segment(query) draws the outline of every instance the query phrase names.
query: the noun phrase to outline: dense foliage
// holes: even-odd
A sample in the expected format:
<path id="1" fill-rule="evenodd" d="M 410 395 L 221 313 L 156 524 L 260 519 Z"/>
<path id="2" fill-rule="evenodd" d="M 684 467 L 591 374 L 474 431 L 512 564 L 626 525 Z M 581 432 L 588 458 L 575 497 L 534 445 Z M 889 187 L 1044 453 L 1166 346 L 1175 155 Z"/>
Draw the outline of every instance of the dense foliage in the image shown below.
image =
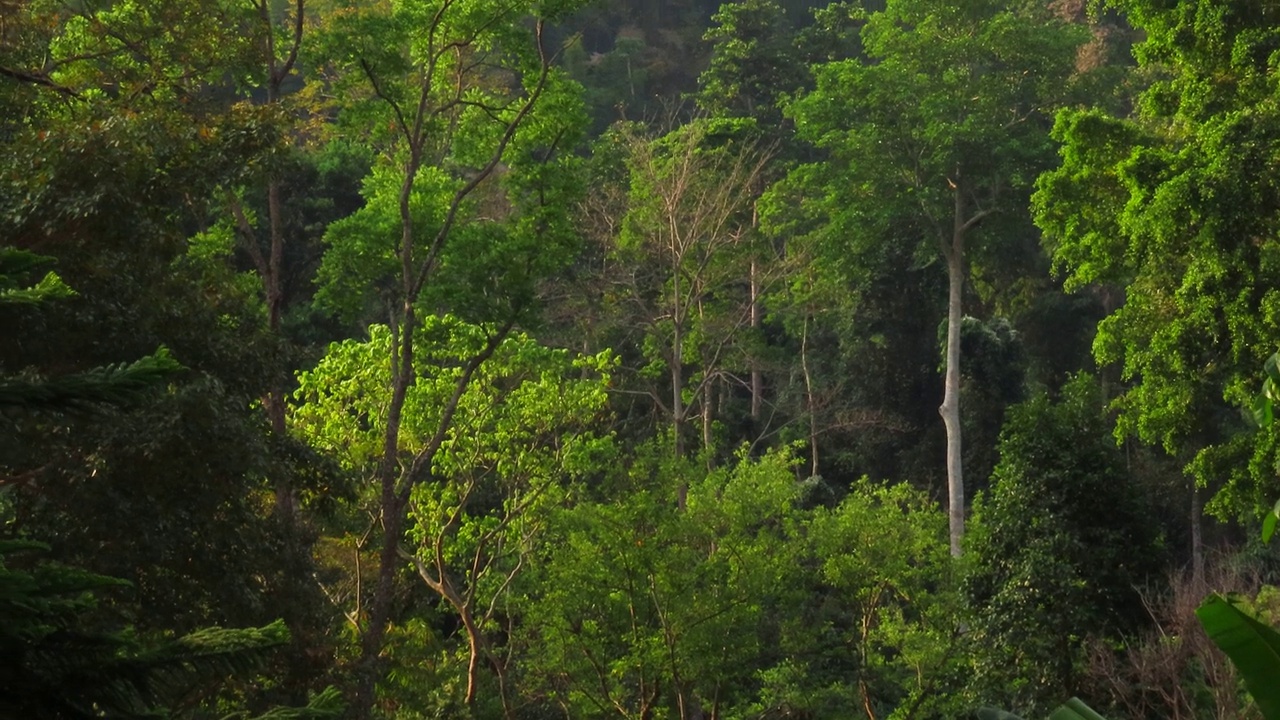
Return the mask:
<path id="1" fill-rule="evenodd" d="M 1224 642 L 1259 693 L 1280 563 L 1253 531 L 1280 494 L 1278 440 L 1263 363 L 1279 346 L 1279 15 L 1256 0 L 1070 2 L 1058 0 L 631 0 L 614 4 L 561 0 L 32 0 L 0 3 L 0 399 L 0 712 L 25 717 L 677 718 L 687 720 L 1006 717 L 992 705 L 1040 718 L 1075 694 L 1100 712 L 1129 717 L 1262 717 L 1272 706 L 1212 648 Z"/>

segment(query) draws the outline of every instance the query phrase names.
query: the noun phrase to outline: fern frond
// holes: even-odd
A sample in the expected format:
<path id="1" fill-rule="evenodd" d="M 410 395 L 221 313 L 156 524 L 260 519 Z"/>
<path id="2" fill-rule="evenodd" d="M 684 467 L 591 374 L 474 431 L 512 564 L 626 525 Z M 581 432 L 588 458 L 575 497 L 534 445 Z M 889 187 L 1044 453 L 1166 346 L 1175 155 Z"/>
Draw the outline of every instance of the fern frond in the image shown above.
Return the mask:
<path id="1" fill-rule="evenodd" d="M 50 379 L 0 378 L 0 406 L 19 407 L 27 409 L 54 409 L 58 410 L 81 409 L 100 403 L 117 404 L 133 400 L 144 390 L 164 380 L 183 368 L 162 345 L 154 354 L 130 363 L 111 365 L 81 373 Z"/>

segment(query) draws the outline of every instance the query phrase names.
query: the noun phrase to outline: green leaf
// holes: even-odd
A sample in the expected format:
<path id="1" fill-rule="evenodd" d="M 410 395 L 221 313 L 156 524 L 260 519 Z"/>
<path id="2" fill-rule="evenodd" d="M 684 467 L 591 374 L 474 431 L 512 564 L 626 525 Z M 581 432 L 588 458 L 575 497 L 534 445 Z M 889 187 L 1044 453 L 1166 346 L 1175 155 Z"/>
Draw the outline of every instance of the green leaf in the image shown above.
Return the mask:
<path id="1" fill-rule="evenodd" d="M 1280 521 L 1280 501 L 1279 499 L 1264 519 L 1262 529 L 1262 542 L 1268 543 L 1275 531 L 1277 525 L 1277 521 Z"/>
<path id="2" fill-rule="evenodd" d="M 981 707 L 976 712 L 976 717 L 980 720 L 1024 720 L 1021 717 L 1006 711 L 991 707 Z"/>
<path id="3" fill-rule="evenodd" d="M 1275 380 L 1269 378 L 1263 382 L 1262 395 L 1268 402 L 1273 404 L 1280 400 L 1280 392 L 1277 387 L 1280 387 Z"/>
<path id="4" fill-rule="evenodd" d="M 312 696 L 306 706 L 298 707 L 283 707 L 275 708 L 261 715 L 252 718 L 251 720 L 328 720 L 341 717 L 345 707 L 342 697 L 336 688 L 329 686 L 319 693 Z M 223 720 L 238 720 L 240 714 L 225 717 Z"/>
<path id="5" fill-rule="evenodd" d="M 1049 720 L 1107 720 L 1102 716 L 1094 711 L 1078 698 L 1074 697 L 1050 713 Z M 1006 711 L 991 707 L 981 707 L 976 712 L 976 717 L 980 720 L 1024 720 L 1019 716 Z"/>
<path id="6" fill-rule="evenodd" d="M 1264 373 L 1273 386 L 1280 386 L 1280 353 L 1276 353 L 1269 357 L 1264 366 Z"/>
<path id="7" fill-rule="evenodd" d="M 1271 400 L 1268 398 L 1264 387 L 1264 392 L 1255 397 L 1251 407 L 1250 417 L 1259 428 L 1266 428 L 1272 425 L 1274 418 L 1274 406 Z"/>
<path id="8" fill-rule="evenodd" d="M 1264 717 L 1270 720 L 1280 719 L 1280 633 L 1247 614 L 1225 597 L 1215 593 L 1205 600 L 1196 613 L 1209 637 L 1227 655 L 1244 679 L 1246 687 L 1256 702 Z"/>
<path id="9" fill-rule="evenodd" d="M 1101 715 L 1094 711 L 1078 698 L 1073 697 L 1063 705 L 1056 709 L 1050 716 L 1049 720 L 1106 720 Z"/>
<path id="10" fill-rule="evenodd" d="M 166 348 L 162 346 L 155 353 L 132 362 L 99 367 L 86 372 L 44 380 L 21 378 L 0 377 L 0 407 L 22 407 L 28 409 L 83 409 L 95 403 L 123 403 L 138 398 L 143 391 L 167 379 L 184 367 L 174 359 Z"/>
<path id="11" fill-rule="evenodd" d="M 53 272 L 48 272 L 41 280 L 31 287 L 6 289 L 0 288 L 0 304 L 37 304 L 46 300 L 73 298 L 75 292 L 62 281 L 60 277 Z"/>

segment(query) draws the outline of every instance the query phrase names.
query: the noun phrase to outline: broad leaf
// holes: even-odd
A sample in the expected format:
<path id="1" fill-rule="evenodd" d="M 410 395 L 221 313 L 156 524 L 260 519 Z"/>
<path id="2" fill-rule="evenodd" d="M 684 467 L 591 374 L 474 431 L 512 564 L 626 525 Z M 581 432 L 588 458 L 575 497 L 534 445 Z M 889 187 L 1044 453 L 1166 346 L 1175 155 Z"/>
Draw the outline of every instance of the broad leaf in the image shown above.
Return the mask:
<path id="1" fill-rule="evenodd" d="M 1059 707 L 1049 716 L 1049 720 L 1107 720 L 1094 711 L 1078 698 L 1074 697 Z M 1009 712 L 990 707 L 981 707 L 976 712 L 977 720 L 1024 720 L 1021 717 Z"/>
<path id="2" fill-rule="evenodd" d="M 976 712 L 976 717 L 980 720 L 1024 720 L 1021 717 L 1006 711 L 991 707 L 981 707 Z"/>
<path id="3" fill-rule="evenodd" d="M 1053 712 L 1050 716 L 1049 720 L 1106 720 L 1101 715 L 1094 711 L 1078 698 L 1073 697 L 1068 701 Z"/>
<path id="4" fill-rule="evenodd" d="M 1264 717 L 1269 720 L 1280 719 L 1280 634 L 1274 629 L 1247 614 L 1222 595 L 1213 594 L 1197 609 L 1196 614 L 1211 639 L 1226 654 L 1243 677 L 1246 687 L 1256 702 Z"/>
<path id="5" fill-rule="evenodd" d="M 1265 385 L 1269 385 L 1270 381 L 1264 382 L 1264 391 L 1255 397 L 1251 406 L 1249 416 L 1257 427 L 1262 428 L 1270 427 L 1274 420 L 1274 407 L 1272 402 L 1269 398 Z"/>
<path id="6" fill-rule="evenodd" d="M 1262 527 L 1262 540 L 1264 544 L 1269 542 L 1276 529 L 1278 520 L 1280 522 L 1280 501 L 1279 499 L 1264 519 Z"/>
<path id="7" fill-rule="evenodd" d="M 1273 388 L 1280 385 L 1280 353 L 1276 353 L 1269 357 L 1264 366 L 1264 372 L 1267 378 L 1271 383 Z M 1273 398 L 1273 393 L 1267 395 Z"/>

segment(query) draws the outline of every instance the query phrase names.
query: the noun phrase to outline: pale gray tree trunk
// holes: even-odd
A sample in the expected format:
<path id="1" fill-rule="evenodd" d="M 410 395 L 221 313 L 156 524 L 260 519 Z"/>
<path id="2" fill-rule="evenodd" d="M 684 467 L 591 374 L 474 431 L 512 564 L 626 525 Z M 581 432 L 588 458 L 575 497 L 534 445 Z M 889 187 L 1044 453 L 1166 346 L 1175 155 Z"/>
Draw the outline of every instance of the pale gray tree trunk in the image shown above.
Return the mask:
<path id="1" fill-rule="evenodd" d="M 809 430 L 809 441 L 811 457 L 811 466 L 810 475 L 816 477 L 820 475 L 818 439 L 817 408 L 814 393 L 811 373 L 808 361 L 808 343 L 810 318 L 806 310 L 803 323 L 800 354 L 801 366 L 805 388 L 805 399 L 807 411 Z"/>
<path id="2" fill-rule="evenodd" d="M 962 542 L 965 530 L 965 492 L 963 479 L 960 394 L 961 388 L 960 366 L 961 352 L 962 301 L 965 276 L 964 256 L 967 233 L 993 212 L 993 208 L 976 206 L 971 214 L 966 201 L 965 186 L 958 166 L 953 179 L 948 179 L 954 201 L 952 231 L 949 241 L 939 237 L 947 264 L 949 286 L 948 303 L 946 359 L 944 382 L 944 399 L 939 411 L 944 421 L 947 437 L 947 461 L 950 550 L 953 557 L 959 557 L 962 552 Z"/>
<path id="3" fill-rule="evenodd" d="M 950 551 L 953 557 L 960 557 L 965 527 L 965 491 L 963 479 L 960 392 L 960 376 L 962 303 L 965 274 L 964 258 L 966 233 L 986 216 L 987 211 L 980 211 L 968 217 L 963 186 L 958 167 L 955 180 L 950 182 L 954 200 L 952 231 L 949 242 L 943 241 L 942 250 L 947 263 L 949 285 L 946 354 L 944 385 L 944 399 L 939 411 L 945 424 L 947 439 L 946 464 L 947 468 Z"/>
<path id="4" fill-rule="evenodd" d="M 963 261 L 963 233 L 958 231 L 947 258 L 949 282 L 946 357 L 944 388 L 944 399 L 939 411 L 946 427 L 947 443 L 946 455 L 949 503 L 949 528 L 951 554 L 955 557 L 960 557 L 965 521 L 965 497 L 962 466 L 962 436 L 960 418 L 960 332 L 962 317 Z"/>

